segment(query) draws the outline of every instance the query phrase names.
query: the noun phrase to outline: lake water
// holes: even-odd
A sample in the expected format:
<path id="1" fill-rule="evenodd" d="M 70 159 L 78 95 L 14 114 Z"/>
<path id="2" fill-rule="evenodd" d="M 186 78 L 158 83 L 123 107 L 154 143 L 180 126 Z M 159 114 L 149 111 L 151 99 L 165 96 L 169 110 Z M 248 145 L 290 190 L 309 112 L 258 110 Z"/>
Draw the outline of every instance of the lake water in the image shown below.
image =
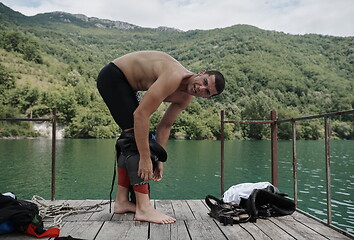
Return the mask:
<path id="1" fill-rule="evenodd" d="M 57 143 L 56 199 L 108 199 L 113 172 L 115 154 L 114 149 L 115 140 L 81 139 L 59 139 Z M 161 182 L 151 184 L 151 198 L 156 199 L 202 199 L 208 194 L 220 197 L 220 141 L 169 141 L 167 148 L 169 158 L 165 165 L 164 177 Z M 51 139 L 26 139 L 16 140 L 0 139 L 0 192 L 12 191 L 21 199 L 29 199 L 35 194 L 50 200 L 51 186 Z M 326 219 L 326 195 L 324 141 L 297 141 L 299 204 L 299 208 L 321 219 Z M 354 234 L 354 141 L 331 141 L 331 159 L 332 211 L 334 224 Z M 225 190 L 236 184 L 247 182 L 271 181 L 270 141 L 225 141 Z M 278 145 L 279 165 L 279 189 L 293 198 L 292 161 L 292 141 L 280 141 Z"/>

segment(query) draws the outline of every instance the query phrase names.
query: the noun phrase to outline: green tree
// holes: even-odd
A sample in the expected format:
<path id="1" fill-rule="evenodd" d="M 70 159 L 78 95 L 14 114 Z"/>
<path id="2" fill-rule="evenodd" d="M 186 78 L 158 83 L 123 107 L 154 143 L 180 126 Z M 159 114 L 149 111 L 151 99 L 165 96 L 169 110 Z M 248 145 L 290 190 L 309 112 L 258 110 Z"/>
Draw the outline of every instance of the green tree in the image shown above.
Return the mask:
<path id="1" fill-rule="evenodd" d="M 69 85 L 70 85 L 74 87 L 78 85 L 79 83 L 83 83 L 84 78 L 81 75 L 75 68 L 74 70 L 70 71 L 67 75 L 64 80 L 68 86 Z"/>
<path id="2" fill-rule="evenodd" d="M 7 103 L 18 108 L 23 112 L 26 112 L 27 109 L 37 104 L 40 97 L 40 92 L 38 88 L 32 88 L 29 84 L 25 84 L 27 85 L 17 87 L 16 89 L 11 90 L 11 93 L 8 99 L 7 98 Z"/>
<path id="3" fill-rule="evenodd" d="M 83 107 L 79 107 L 78 112 L 74 118 L 73 118 L 71 123 L 66 127 L 65 131 L 66 137 L 85 138 L 113 138 L 118 136 L 118 127 L 113 121 L 112 117 L 108 115 L 107 111 L 101 109 L 107 109 L 105 108 L 99 108 L 98 106 L 94 106 L 89 110 Z"/>
<path id="4" fill-rule="evenodd" d="M 353 135 L 353 122 L 352 124 L 345 122 L 337 121 L 335 121 L 331 123 L 332 134 L 334 138 L 345 139 L 351 139 L 351 138 Z"/>
<path id="5" fill-rule="evenodd" d="M 23 58 L 27 61 L 32 61 L 38 64 L 43 64 L 43 59 L 39 50 L 39 44 L 36 42 L 32 40 L 29 40 L 25 42 L 24 41 L 23 46 L 21 52 L 22 53 L 24 54 Z"/>
<path id="6" fill-rule="evenodd" d="M 43 60 L 39 50 L 39 44 L 34 40 L 19 32 L 4 32 L 4 35 L 1 42 L 3 48 L 8 51 L 14 51 L 23 54 L 23 58 L 28 61 L 33 61 L 36 63 L 42 64 Z"/>
<path id="7" fill-rule="evenodd" d="M 245 103 L 245 107 L 241 113 L 242 119 L 247 120 L 270 120 L 270 111 L 277 106 L 275 101 L 267 96 L 261 91 L 256 94 L 256 95 L 252 96 L 250 100 Z M 247 138 L 255 139 L 259 140 L 265 138 L 269 138 L 269 126 L 264 124 L 256 123 L 254 124 L 242 124 L 243 136 Z"/>
<path id="8" fill-rule="evenodd" d="M 321 124 L 318 119 L 313 119 L 315 120 L 302 121 L 301 124 L 297 125 L 299 126 L 299 135 L 301 139 L 317 140 L 324 137 L 323 123 Z"/>
<path id="9" fill-rule="evenodd" d="M 2 64 L 0 64 L 0 104 L 2 104 L 3 103 L 6 98 L 7 100 L 6 94 L 5 94 L 9 89 L 13 89 L 15 86 L 15 80 L 14 78 Z"/>
<path id="10" fill-rule="evenodd" d="M 282 122 L 277 125 L 278 129 L 278 138 L 281 139 L 287 140 L 292 139 L 293 133 L 292 122 Z M 299 116 L 299 112 L 294 108 L 289 107 L 285 109 L 281 109 L 277 111 L 277 119 L 281 120 L 284 119 L 289 119 L 294 118 Z"/>

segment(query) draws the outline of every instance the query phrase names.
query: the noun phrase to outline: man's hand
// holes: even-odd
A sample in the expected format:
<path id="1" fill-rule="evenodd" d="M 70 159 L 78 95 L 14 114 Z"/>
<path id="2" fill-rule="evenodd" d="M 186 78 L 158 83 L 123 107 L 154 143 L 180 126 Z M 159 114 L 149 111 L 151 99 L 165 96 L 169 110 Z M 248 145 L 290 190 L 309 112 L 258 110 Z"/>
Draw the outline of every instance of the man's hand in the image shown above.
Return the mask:
<path id="1" fill-rule="evenodd" d="M 152 163 L 150 157 L 146 159 L 142 158 L 140 158 L 139 164 L 138 175 L 143 181 L 147 181 L 151 179 L 152 179 L 153 175 L 153 170 Z"/>
<path id="2" fill-rule="evenodd" d="M 154 171 L 153 180 L 156 181 L 160 181 L 162 178 L 164 168 L 163 163 L 163 162 L 158 161 L 158 164 Z"/>

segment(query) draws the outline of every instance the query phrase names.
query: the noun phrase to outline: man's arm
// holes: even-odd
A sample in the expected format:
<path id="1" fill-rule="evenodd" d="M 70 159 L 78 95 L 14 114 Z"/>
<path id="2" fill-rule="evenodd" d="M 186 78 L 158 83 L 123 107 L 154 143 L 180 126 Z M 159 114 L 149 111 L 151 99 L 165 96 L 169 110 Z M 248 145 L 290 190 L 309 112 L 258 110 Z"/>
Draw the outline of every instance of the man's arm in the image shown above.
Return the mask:
<path id="1" fill-rule="evenodd" d="M 166 147 L 168 139 L 169 139 L 171 129 L 173 124 L 181 111 L 184 110 L 189 103 L 191 101 L 187 99 L 189 98 L 184 98 L 184 100 L 186 100 L 182 106 L 182 104 L 178 104 L 172 103 L 167 109 L 163 117 L 157 127 L 156 134 L 156 140 L 161 146 Z M 158 162 L 158 165 L 154 171 L 153 176 L 153 180 L 156 181 L 160 181 L 162 178 L 164 169 L 163 162 Z"/>
<path id="2" fill-rule="evenodd" d="M 137 108 L 134 113 L 134 128 L 135 138 L 138 149 L 140 156 L 138 175 L 145 181 L 152 179 L 153 174 L 152 169 L 152 165 L 150 157 L 150 153 L 148 141 L 150 118 L 151 114 L 155 112 L 162 102 L 178 88 L 180 81 L 180 76 L 175 76 L 172 74 L 165 75 L 167 76 L 162 75 L 151 85 L 149 89 L 145 94 L 141 102 Z"/>
<path id="3" fill-rule="evenodd" d="M 167 142 L 169 138 L 171 129 L 173 124 L 177 118 L 180 112 L 184 110 L 188 105 L 190 101 L 189 99 L 185 99 L 186 101 L 182 104 L 171 103 L 169 107 L 167 109 L 163 117 L 159 123 L 156 130 L 156 140 L 161 146 L 166 147 Z"/>

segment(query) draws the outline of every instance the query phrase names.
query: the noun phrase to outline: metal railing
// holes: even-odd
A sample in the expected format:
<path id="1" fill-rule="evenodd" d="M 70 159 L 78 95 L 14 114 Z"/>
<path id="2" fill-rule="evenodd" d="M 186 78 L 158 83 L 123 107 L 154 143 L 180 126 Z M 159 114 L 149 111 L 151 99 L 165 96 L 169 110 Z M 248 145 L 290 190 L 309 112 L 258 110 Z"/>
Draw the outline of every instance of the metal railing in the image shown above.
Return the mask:
<path id="1" fill-rule="evenodd" d="M 271 124 L 271 165 L 272 183 L 274 186 L 278 186 L 278 166 L 277 145 L 278 137 L 277 130 L 278 124 L 288 122 L 292 122 L 292 138 L 293 164 L 294 200 L 297 208 L 298 206 L 298 196 L 297 173 L 297 165 L 296 142 L 296 124 L 298 121 L 315 119 L 324 118 L 325 138 L 325 150 L 326 172 L 326 183 L 327 205 L 327 224 L 332 227 L 337 229 L 344 233 L 347 232 L 332 225 L 332 215 L 331 192 L 330 165 L 330 128 L 329 119 L 334 116 L 337 116 L 347 114 L 354 114 L 354 108 L 353 110 L 334 112 L 323 114 L 287 119 L 277 120 L 276 110 L 272 110 L 270 116 L 270 120 L 243 120 L 233 121 L 225 120 L 224 110 L 221 111 L 221 181 L 221 196 L 224 192 L 224 163 L 225 159 L 224 150 L 224 125 L 227 123 L 248 123 Z"/>
<path id="2" fill-rule="evenodd" d="M 277 145 L 277 132 L 276 115 L 276 111 L 272 109 L 270 116 L 271 120 L 238 120 L 234 121 L 226 120 L 224 118 L 224 110 L 221 110 L 221 135 L 220 139 L 221 143 L 221 196 L 224 192 L 224 177 L 225 179 L 224 172 L 224 140 L 225 142 L 224 135 L 224 125 L 227 123 L 252 123 L 267 124 L 271 124 L 271 150 L 272 168 L 271 166 L 272 172 L 272 183 L 274 186 L 278 186 L 278 177 L 277 179 L 278 174 Z"/>
<path id="3" fill-rule="evenodd" d="M 0 121 L 48 121 L 52 123 L 52 158 L 51 177 L 51 200 L 53 201 L 55 198 L 55 179 L 56 159 L 56 134 L 57 114 L 57 109 L 53 107 L 52 112 L 52 118 L 0 118 Z"/>

